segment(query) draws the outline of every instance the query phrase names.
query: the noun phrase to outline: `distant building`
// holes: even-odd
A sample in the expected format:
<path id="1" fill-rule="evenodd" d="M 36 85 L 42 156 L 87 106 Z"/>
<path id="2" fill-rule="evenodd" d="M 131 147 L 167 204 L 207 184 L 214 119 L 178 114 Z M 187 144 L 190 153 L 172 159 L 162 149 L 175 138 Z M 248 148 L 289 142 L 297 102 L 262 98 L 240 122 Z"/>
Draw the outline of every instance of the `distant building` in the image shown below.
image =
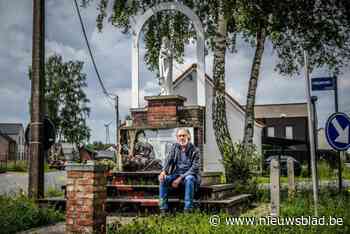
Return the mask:
<path id="1" fill-rule="evenodd" d="M 272 104 L 256 105 L 254 111 L 255 109 L 255 117 L 258 121 L 262 122 L 265 126 L 263 130 L 262 137 L 270 137 L 283 138 L 291 140 L 296 140 L 305 142 L 305 144 L 292 146 L 291 147 L 296 150 L 307 150 L 308 134 L 308 120 L 307 103 L 289 103 L 285 104 Z"/>
<path id="2" fill-rule="evenodd" d="M 0 153 L 2 154 L 7 153 L 8 155 L 8 160 L 28 160 L 27 156 L 25 152 L 25 144 L 24 129 L 22 124 L 20 123 L 0 123 Z"/>
<path id="3" fill-rule="evenodd" d="M 64 160 L 69 161 L 73 161 L 79 158 L 78 150 L 75 144 L 69 143 L 60 143 L 59 150 L 61 157 L 63 154 Z"/>

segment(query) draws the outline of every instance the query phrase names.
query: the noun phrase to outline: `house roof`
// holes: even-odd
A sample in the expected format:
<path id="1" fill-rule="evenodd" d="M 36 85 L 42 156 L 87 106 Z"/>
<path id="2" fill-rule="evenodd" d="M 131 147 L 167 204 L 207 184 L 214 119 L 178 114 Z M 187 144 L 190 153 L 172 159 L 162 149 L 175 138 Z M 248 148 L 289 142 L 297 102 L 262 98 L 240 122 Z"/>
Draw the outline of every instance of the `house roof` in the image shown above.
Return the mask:
<path id="1" fill-rule="evenodd" d="M 271 104 L 255 105 L 255 114 L 256 118 L 281 118 L 282 116 L 287 117 L 306 117 L 308 116 L 307 107 L 307 103 L 284 103 L 280 104 Z"/>
<path id="2" fill-rule="evenodd" d="M 8 141 L 9 142 L 14 142 L 16 141 L 7 135 L 0 132 L 0 137 L 1 137 Z"/>
<path id="3" fill-rule="evenodd" d="M 193 70 L 197 68 L 197 65 L 195 64 L 193 64 L 189 67 L 173 81 L 173 85 L 175 86 L 177 85 Z M 243 106 L 235 99 L 229 94 L 226 91 L 225 93 L 227 98 L 235 104 L 244 112 L 245 112 L 245 110 Z M 208 81 L 213 87 L 214 83 L 213 79 L 206 74 L 205 73 L 206 81 Z"/>
<path id="4" fill-rule="evenodd" d="M 23 125 L 20 123 L 0 123 L 0 132 L 7 135 L 18 135 L 21 130 L 23 129 Z"/>
<path id="5" fill-rule="evenodd" d="M 173 81 L 173 85 L 176 86 L 180 84 L 187 76 L 189 74 L 194 70 L 198 67 L 197 66 L 196 64 L 193 64 L 189 67 Z M 230 100 L 239 110 L 245 113 L 245 109 L 237 100 L 232 97 L 229 93 L 225 92 L 226 98 Z M 212 86 L 214 86 L 214 82 L 213 79 L 206 74 L 205 75 L 206 81 Z M 255 120 L 256 124 L 261 125 L 259 126 L 263 126 L 265 125 L 261 122 L 257 120 Z"/>

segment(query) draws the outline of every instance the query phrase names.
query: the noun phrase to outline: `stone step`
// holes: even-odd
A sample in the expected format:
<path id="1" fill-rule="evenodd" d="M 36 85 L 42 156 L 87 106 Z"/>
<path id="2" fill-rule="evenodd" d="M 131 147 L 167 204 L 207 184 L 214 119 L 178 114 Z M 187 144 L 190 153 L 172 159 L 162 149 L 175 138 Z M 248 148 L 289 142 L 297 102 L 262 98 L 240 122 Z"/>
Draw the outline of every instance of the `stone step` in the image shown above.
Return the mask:
<path id="1" fill-rule="evenodd" d="M 109 184 L 118 185 L 116 184 L 138 185 L 155 185 L 159 184 L 158 177 L 160 171 L 141 171 L 137 172 L 110 172 L 107 177 L 107 180 Z M 202 172 L 201 175 L 202 183 L 200 184 L 205 185 L 209 185 L 218 184 L 221 182 L 221 178 L 222 174 L 221 172 Z"/>
<path id="2" fill-rule="evenodd" d="M 107 198 L 106 210 L 109 214 L 113 214 L 125 216 L 138 214 L 139 215 L 146 215 L 150 213 L 159 213 L 158 199 L 154 198 L 135 198 L 122 197 L 118 198 Z M 211 213 L 215 213 L 223 211 L 232 214 L 239 213 L 241 209 L 247 206 L 249 199 L 252 195 L 250 194 L 242 194 L 238 195 L 232 196 L 222 200 L 209 199 L 207 200 L 194 200 L 195 207 L 203 211 Z M 37 200 L 41 206 L 49 206 L 54 207 L 57 209 L 65 210 L 66 199 L 62 197 L 56 197 L 54 198 L 46 198 Z M 173 211 L 181 211 L 183 208 L 183 200 L 176 198 L 169 198 L 169 208 Z"/>
<path id="3" fill-rule="evenodd" d="M 136 198 L 141 198 L 147 196 L 158 196 L 159 192 L 159 185 L 107 185 L 107 193 L 108 197 L 120 197 L 124 196 Z M 223 199 L 230 196 L 234 195 L 234 184 L 218 184 L 216 185 L 202 185 L 199 190 L 196 194 L 196 197 L 203 199 Z M 182 197 L 184 193 L 183 188 L 179 189 L 170 189 L 169 193 L 169 197 Z"/>
<path id="4" fill-rule="evenodd" d="M 107 184 L 107 196 L 111 198 L 120 197 L 138 198 L 151 197 L 158 197 L 159 193 L 159 185 L 131 185 L 115 184 L 117 185 Z M 199 191 L 195 195 L 196 198 L 201 199 L 223 199 L 227 197 L 235 195 L 234 186 L 233 184 L 218 184 L 216 185 L 201 185 Z M 176 198 L 184 196 L 184 192 L 183 188 L 177 189 L 171 189 L 170 187 L 169 194 L 169 198 Z M 62 190 L 65 191 L 66 185 L 62 186 Z"/>

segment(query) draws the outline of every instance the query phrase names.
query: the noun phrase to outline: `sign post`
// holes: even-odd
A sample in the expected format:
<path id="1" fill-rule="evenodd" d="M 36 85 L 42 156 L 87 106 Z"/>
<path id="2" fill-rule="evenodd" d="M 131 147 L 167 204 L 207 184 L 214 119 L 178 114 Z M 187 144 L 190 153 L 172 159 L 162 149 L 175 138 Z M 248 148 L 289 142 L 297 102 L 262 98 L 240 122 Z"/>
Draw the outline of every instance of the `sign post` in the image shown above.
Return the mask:
<path id="1" fill-rule="evenodd" d="M 312 78 L 312 90 L 315 91 L 321 91 L 334 90 L 334 92 L 335 112 L 339 112 L 338 97 L 337 78 L 336 76 L 332 77 L 324 77 Z M 341 192 L 342 188 L 342 181 L 341 162 L 340 151 L 338 151 L 337 154 L 338 168 L 338 172 L 339 192 Z"/>

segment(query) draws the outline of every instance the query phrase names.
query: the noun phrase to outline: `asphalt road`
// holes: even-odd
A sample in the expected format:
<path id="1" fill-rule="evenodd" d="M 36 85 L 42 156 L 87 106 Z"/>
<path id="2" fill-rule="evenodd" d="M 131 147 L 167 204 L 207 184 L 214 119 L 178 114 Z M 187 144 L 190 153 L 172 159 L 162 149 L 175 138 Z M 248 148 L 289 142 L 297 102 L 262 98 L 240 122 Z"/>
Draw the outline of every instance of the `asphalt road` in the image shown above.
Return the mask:
<path id="1" fill-rule="evenodd" d="M 13 195 L 22 191 L 27 194 L 28 186 L 28 173 L 14 172 L 8 172 L 0 174 L 0 193 L 1 195 L 5 194 L 9 195 Z M 54 188 L 60 190 L 62 185 L 64 185 L 66 180 L 66 172 L 64 171 L 56 171 L 54 172 L 49 172 L 45 173 L 45 183 L 44 187 L 46 192 L 49 188 Z"/>

